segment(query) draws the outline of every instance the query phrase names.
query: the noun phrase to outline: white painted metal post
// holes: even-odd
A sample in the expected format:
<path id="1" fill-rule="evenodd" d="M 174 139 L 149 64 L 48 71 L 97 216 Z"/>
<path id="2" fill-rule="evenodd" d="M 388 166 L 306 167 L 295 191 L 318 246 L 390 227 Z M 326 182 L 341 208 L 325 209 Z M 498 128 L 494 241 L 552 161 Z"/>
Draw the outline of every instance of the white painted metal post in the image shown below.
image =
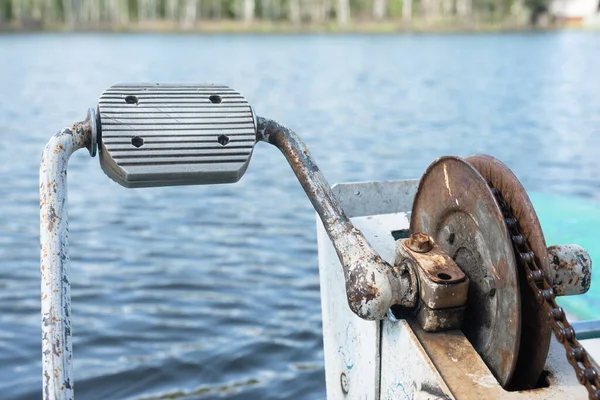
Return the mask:
<path id="1" fill-rule="evenodd" d="M 70 283 L 68 277 L 68 260 L 67 171 L 68 161 L 72 153 L 87 146 L 93 158 L 96 151 L 96 122 L 94 110 L 90 109 L 86 120 L 72 125 L 54 135 L 44 149 L 40 169 L 40 226 L 41 272 L 42 351 L 43 377 L 43 398 L 47 400 L 52 399 L 73 399 L 73 395 L 70 292 Z"/>
<path id="2" fill-rule="evenodd" d="M 380 387 L 381 321 L 365 321 L 355 315 L 348 306 L 344 276 L 337 254 L 321 221 L 317 218 L 319 265 L 323 326 L 323 335 L 327 399 L 347 399 L 378 400 Z M 389 263 L 394 263 L 394 239 L 391 232 L 404 229 L 408 231 L 409 221 L 406 212 L 410 210 L 417 186 L 418 181 L 403 181 L 399 182 L 376 182 L 335 185 L 331 190 L 356 228 L 362 232 L 378 254 Z M 386 215 L 375 221 L 372 216 L 384 214 Z"/>

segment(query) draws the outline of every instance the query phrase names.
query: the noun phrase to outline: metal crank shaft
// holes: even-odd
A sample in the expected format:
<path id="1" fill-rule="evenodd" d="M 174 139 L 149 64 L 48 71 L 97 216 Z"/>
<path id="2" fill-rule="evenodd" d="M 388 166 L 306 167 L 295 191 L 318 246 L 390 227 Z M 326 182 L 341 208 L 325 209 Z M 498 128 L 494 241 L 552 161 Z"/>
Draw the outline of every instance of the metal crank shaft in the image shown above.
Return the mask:
<path id="1" fill-rule="evenodd" d="M 400 271 L 383 260 L 367 241 L 361 232 L 354 227 L 331 190 L 328 183 L 313 159 L 308 149 L 295 132 L 272 120 L 258 117 L 258 139 L 276 146 L 283 153 L 319 216 L 333 244 L 344 271 L 348 303 L 353 312 L 363 319 L 372 320 L 384 319 L 392 304 L 412 308 L 416 303 L 416 279 L 411 271 Z"/>

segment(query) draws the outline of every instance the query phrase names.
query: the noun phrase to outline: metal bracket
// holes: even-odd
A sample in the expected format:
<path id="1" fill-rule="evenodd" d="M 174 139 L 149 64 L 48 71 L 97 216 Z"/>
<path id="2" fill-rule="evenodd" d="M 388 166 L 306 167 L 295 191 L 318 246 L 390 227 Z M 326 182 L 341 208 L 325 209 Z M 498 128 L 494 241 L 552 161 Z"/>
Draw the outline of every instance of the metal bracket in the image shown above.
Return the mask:
<path id="1" fill-rule="evenodd" d="M 450 256 L 430 237 L 421 233 L 415 233 L 408 238 L 397 241 L 395 264 L 415 270 L 419 283 L 419 304 L 415 311 L 417 320 L 423 329 L 430 332 L 461 328 L 469 289 L 469 279 Z"/>

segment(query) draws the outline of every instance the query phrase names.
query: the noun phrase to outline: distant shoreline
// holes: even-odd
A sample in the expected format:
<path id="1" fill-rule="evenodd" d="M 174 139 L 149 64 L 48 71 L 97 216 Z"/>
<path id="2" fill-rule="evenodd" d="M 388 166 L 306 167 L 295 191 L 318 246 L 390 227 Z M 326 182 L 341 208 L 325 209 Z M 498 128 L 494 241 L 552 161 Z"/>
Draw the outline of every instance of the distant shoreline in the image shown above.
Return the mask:
<path id="1" fill-rule="evenodd" d="M 464 22 L 453 20 L 426 21 L 418 19 L 408 23 L 402 21 L 364 22 L 354 22 L 347 26 L 341 26 L 336 23 L 315 25 L 295 25 L 288 23 L 276 23 L 264 21 L 247 24 L 236 21 L 203 21 L 192 28 L 183 28 L 178 25 L 168 21 L 136 22 L 125 25 L 70 26 L 63 24 L 44 25 L 36 21 L 23 21 L 19 23 L 0 23 L 0 33 L 56 32 L 91 33 L 184 33 L 207 34 L 328 34 L 396 34 L 427 33 L 454 33 L 535 32 L 573 30 L 598 30 L 598 27 L 575 26 L 566 24 L 546 24 L 534 27 L 528 24 L 518 23 L 511 21 L 489 22 Z"/>

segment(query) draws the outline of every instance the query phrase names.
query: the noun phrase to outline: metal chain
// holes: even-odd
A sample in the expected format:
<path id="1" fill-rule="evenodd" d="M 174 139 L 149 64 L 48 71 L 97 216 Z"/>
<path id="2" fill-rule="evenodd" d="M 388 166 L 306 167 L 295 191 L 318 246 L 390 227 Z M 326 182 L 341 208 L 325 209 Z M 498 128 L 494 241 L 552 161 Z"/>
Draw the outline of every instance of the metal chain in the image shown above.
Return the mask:
<path id="1" fill-rule="evenodd" d="M 488 183 L 500 206 L 513 244 L 518 261 L 524 267 L 528 284 L 534 292 L 537 301 L 547 313 L 548 319 L 556 338 L 565 347 L 567 359 L 575 371 L 578 381 L 587 388 L 590 400 L 600 400 L 600 378 L 598 372 L 590 360 L 587 352 L 576 338 L 576 334 L 573 328 L 566 318 L 564 310 L 556 302 L 556 296 L 543 271 L 539 266 L 535 254 L 531 249 L 527 239 L 521 232 L 519 222 L 514 216 L 511 207 L 504 200 L 500 191 L 492 186 L 488 180 Z"/>

